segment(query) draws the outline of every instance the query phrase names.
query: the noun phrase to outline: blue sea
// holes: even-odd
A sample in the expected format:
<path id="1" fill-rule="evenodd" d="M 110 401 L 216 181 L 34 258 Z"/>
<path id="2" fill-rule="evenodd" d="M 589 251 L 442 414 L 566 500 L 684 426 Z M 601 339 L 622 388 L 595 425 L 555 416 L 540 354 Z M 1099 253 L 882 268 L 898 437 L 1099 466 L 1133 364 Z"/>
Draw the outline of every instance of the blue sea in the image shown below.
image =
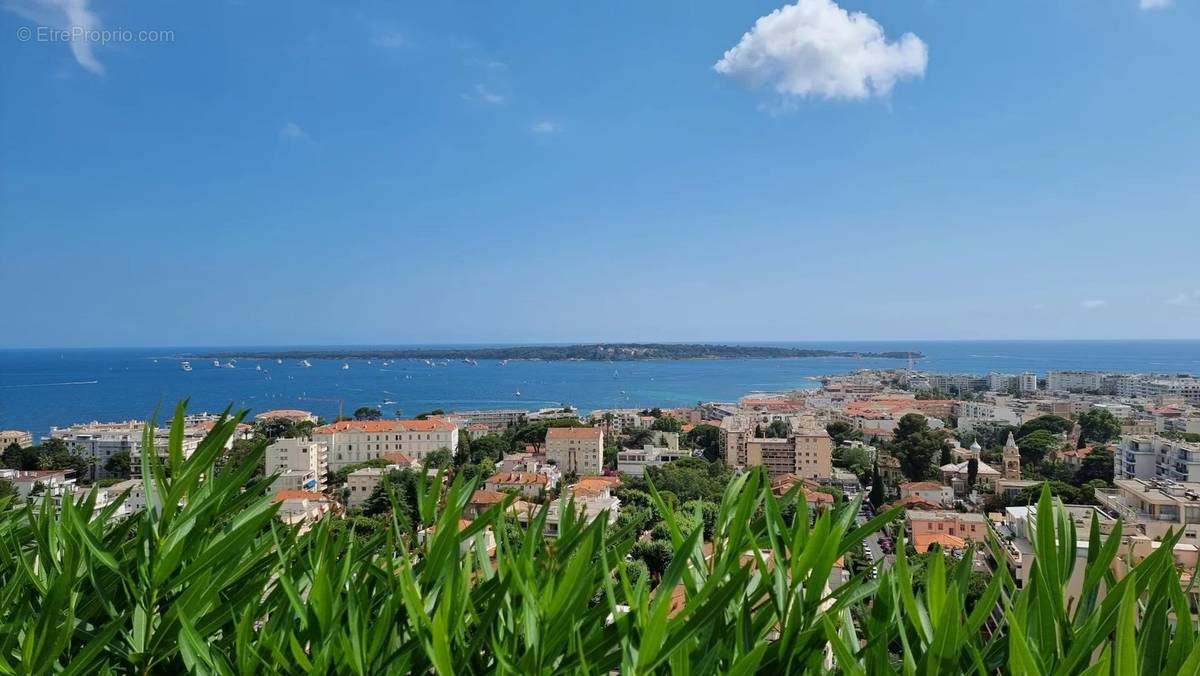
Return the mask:
<path id="1" fill-rule="evenodd" d="M 385 414 L 410 416 L 439 407 L 445 410 L 507 407 L 536 408 L 569 404 L 583 409 L 685 405 L 703 401 L 731 401 L 748 392 L 817 387 L 812 377 L 869 368 L 903 367 L 904 360 L 827 358 L 649 361 L 640 362 L 530 361 L 480 361 L 477 366 L 454 361 L 433 368 L 419 360 L 400 360 L 385 368 L 380 361 L 352 360 L 347 371 L 340 360 L 312 360 L 312 368 L 303 368 L 297 361 L 239 360 L 236 368 L 215 368 L 210 360 L 191 358 L 192 372 L 180 368 L 181 355 L 228 350 L 292 349 L 287 347 L 209 348 L 38 349 L 0 350 L 0 429 L 26 429 L 43 436 L 52 427 L 83 421 L 144 418 L 158 410 L 160 419 L 169 416 L 176 401 L 188 397 L 191 411 L 219 411 L 230 405 L 255 411 L 279 408 L 302 408 L 332 419 L 340 405 L 347 413 L 363 405 L 381 407 Z M 1080 369 L 1129 372 L 1200 373 L 1200 340 L 1155 341 L 982 341 L 769 343 L 806 348 L 851 351 L 919 351 L 925 355 L 916 368 L 932 371 L 988 373 Z"/>

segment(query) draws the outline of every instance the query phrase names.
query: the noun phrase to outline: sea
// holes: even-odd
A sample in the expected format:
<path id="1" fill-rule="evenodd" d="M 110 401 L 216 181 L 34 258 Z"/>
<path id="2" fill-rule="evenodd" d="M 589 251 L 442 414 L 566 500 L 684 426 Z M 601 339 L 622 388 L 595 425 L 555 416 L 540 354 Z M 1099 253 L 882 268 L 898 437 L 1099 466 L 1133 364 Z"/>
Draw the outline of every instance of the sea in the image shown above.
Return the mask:
<path id="1" fill-rule="evenodd" d="M 633 362 L 569 361 L 447 361 L 399 360 L 387 365 L 379 360 L 312 360 L 309 368 L 296 361 L 238 359 L 235 368 L 213 366 L 212 360 L 186 356 L 208 352 L 307 349 L 293 346 L 0 350 L 0 429 L 31 430 L 37 439 L 52 427 L 85 422 L 169 417 L 177 401 L 188 398 L 190 412 L 249 409 L 252 413 L 277 408 L 300 408 L 333 420 L 340 410 L 348 414 L 361 406 L 379 407 L 386 415 L 413 416 L 432 409 L 540 408 L 570 404 L 586 412 L 597 408 L 675 406 L 705 401 L 734 401 L 744 394 L 818 387 L 818 376 L 847 373 L 864 368 L 906 367 L 903 359 L 819 358 L 637 361 Z M 924 371 L 973 373 L 1072 370 L 1200 374 L 1200 340 L 1149 340 L 1141 341 L 907 341 L 739 343 L 848 351 L 915 351 L 923 354 L 914 367 Z M 180 368 L 185 357 L 193 370 Z"/>

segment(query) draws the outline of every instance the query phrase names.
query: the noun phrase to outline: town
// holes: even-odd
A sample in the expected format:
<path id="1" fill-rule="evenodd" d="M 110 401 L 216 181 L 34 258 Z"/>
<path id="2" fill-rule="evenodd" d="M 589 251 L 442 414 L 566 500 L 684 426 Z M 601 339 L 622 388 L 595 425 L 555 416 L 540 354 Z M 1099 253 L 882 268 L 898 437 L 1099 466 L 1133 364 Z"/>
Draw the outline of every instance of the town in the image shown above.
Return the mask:
<path id="1" fill-rule="evenodd" d="M 910 367 L 823 377 L 819 389 L 749 394 L 732 403 L 710 402 L 688 407 L 609 409 L 582 413 L 572 408 L 430 411 L 406 420 L 385 418 L 380 410 L 364 407 L 330 422 L 304 410 L 267 410 L 238 426 L 218 464 L 236 464 L 265 446 L 256 476 L 268 477 L 279 520 L 305 530 L 324 518 L 366 540 L 397 517 L 419 540 L 432 524 L 422 523 L 416 504 L 420 484 L 460 477 L 477 485 L 464 510 L 464 523 L 501 504 L 515 533 L 542 515 L 545 537 L 555 537 L 563 518 L 597 520 L 639 534 L 630 561 L 648 580 L 660 579 L 676 553 L 650 491 L 665 496 L 677 522 L 690 523 L 700 514 L 709 534 L 722 496 L 733 477 L 761 465 L 777 496 L 796 491 L 815 509 L 834 507 L 863 493 L 862 523 L 877 512 L 898 506 L 904 516 L 852 549 L 831 575 L 831 585 L 890 564 L 902 540 L 921 566 L 928 556 L 971 557 L 978 588 L 1001 565 L 1020 587 L 1031 572 L 1038 497 L 1046 486 L 1083 530 L 1095 518 L 1106 535 L 1120 522 L 1121 551 L 1130 566 L 1150 554 L 1173 531 L 1184 532 L 1172 552 L 1176 566 L 1195 569 L 1200 558 L 1200 380 L 1192 376 L 1071 371 L 978 375 L 917 372 Z M 11 495 L 13 509 L 26 503 L 58 505 L 95 491 L 97 508 L 117 505 L 107 518 L 119 520 L 146 508 L 148 497 L 142 475 L 146 422 L 88 422 L 53 428 L 42 440 L 22 431 L 0 431 L 0 496 Z M 186 416 L 180 448 L 188 457 L 221 419 L 219 414 Z M 166 462 L 169 428 L 153 430 L 154 453 Z M 1078 594 L 1086 566 L 1079 565 L 1067 586 L 1068 601 Z"/>

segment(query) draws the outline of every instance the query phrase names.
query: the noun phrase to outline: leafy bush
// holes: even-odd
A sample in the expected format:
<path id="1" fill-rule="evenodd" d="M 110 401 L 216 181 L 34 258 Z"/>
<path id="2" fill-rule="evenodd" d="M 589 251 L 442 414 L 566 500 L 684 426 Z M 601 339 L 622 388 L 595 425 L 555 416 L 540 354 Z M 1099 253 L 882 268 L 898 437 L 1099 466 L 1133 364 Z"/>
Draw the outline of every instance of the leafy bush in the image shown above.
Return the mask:
<path id="1" fill-rule="evenodd" d="M 241 415 L 219 423 L 188 460 L 182 457 L 183 406 L 176 410 L 165 466 L 151 453 L 141 454 L 149 509 L 116 519 L 117 504 L 96 509 L 95 497 L 9 509 L 11 499 L 0 500 L 0 672 L 5 673 L 413 673 L 639 673 L 1048 674 L 1194 674 L 1200 672 L 1200 647 L 1190 601 L 1170 556 L 1179 534 L 1116 579 L 1120 528 L 1105 542 L 1094 521 L 1078 600 L 1068 607 L 1062 593 L 1076 566 L 1074 524 L 1045 491 L 1040 497 L 1030 580 L 1018 591 L 1003 564 L 987 581 L 971 574 L 971 559 L 922 558 L 919 584 L 901 541 L 894 566 L 829 585 L 835 563 L 898 514 L 895 510 L 856 526 L 859 501 L 813 514 L 796 492 L 778 499 L 760 471 L 734 476 L 718 504 L 711 549 L 702 545 L 703 526 L 684 527 L 650 484 L 650 494 L 665 522 L 671 556 L 651 586 L 647 568 L 628 562 L 635 540 L 622 530 L 611 536 L 604 518 L 585 523 L 567 510 L 551 546 L 544 534 L 545 509 L 522 530 L 505 517 L 507 504 L 498 505 L 460 530 L 459 522 L 474 487 L 461 480 L 422 484 L 417 506 L 420 522 L 434 525 L 417 538 L 392 521 L 326 519 L 309 528 L 285 526 L 274 517 L 279 506 L 265 493 L 272 477 L 250 480 L 264 445 L 242 465 L 214 468 Z M 784 508 L 796 514 L 789 526 Z"/>

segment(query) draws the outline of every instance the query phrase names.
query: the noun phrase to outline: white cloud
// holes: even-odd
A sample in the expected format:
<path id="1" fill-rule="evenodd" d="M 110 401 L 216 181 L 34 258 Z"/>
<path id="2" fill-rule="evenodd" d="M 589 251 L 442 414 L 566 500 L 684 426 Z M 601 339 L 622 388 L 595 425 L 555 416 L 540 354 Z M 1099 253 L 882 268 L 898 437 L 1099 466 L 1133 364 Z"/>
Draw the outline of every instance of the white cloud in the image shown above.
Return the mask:
<path id="1" fill-rule="evenodd" d="M 294 122 L 288 120 L 279 131 L 280 137 L 285 139 L 310 140 L 308 133 L 304 129 Z"/>
<path id="2" fill-rule="evenodd" d="M 1200 288 L 1191 292 L 1181 292 L 1165 300 L 1164 304 L 1179 306 L 1200 306 Z"/>
<path id="3" fill-rule="evenodd" d="M 1087 299 L 1089 300 L 1084 300 L 1079 304 L 1086 309 L 1097 309 L 1105 307 L 1108 304 L 1106 300 L 1098 299 Z"/>
<path id="4" fill-rule="evenodd" d="M 1171 7 L 1173 4 L 1173 0 L 1139 0 L 1139 9 L 1146 11 L 1151 11 L 1165 9 Z"/>
<path id="5" fill-rule="evenodd" d="M 540 120 L 531 125 L 530 131 L 536 134 L 544 135 L 555 134 L 562 130 L 561 124 L 548 120 Z"/>
<path id="6" fill-rule="evenodd" d="M 502 94 L 498 93 L 481 83 L 475 85 L 473 94 L 465 94 L 463 97 L 469 100 L 478 100 L 489 104 L 496 105 L 504 103 L 508 98 Z"/>
<path id="7" fill-rule="evenodd" d="M 95 74 L 103 75 L 105 71 L 103 66 L 95 57 L 92 51 L 92 41 L 87 37 L 89 33 L 102 29 L 102 25 L 97 15 L 88 8 L 88 0 L 4 0 L 1 6 L 19 15 L 40 25 L 70 32 L 69 46 L 76 61 L 85 69 Z"/>
<path id="8" fill-rule="evenodd" d="M 749 87 L 768 86 L 785 99 L 812 97 L 855 100 L 888 95 L 898 80 L 923 76 L 928 60 L 927 48 L 924 42 L 912 33 L 906 33 L 897 40 L 889 43 L 880 24 L 862 12 L 849 13 L 831 0 L 799 0 L 758 19 L 752 29 L 713 66 L 717 72 L 731 77 Z"/>

